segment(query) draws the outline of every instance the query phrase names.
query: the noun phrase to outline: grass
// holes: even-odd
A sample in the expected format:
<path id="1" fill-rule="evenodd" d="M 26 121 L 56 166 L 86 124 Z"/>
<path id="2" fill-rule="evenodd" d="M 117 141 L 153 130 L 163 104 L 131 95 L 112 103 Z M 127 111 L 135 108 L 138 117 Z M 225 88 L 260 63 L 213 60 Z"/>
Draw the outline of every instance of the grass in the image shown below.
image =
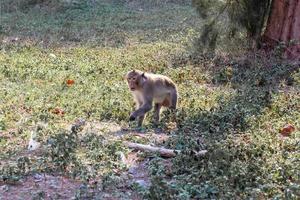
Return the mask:
<path id="1" fill-rule="evenodd" d="M 201 55 L 193 52 L 193 40 L 197 35 L 201 22 L 189 4 L 172 1 L 161 3 L 155 1 L 139 3 L 97 1 L 93 4 L 51 5 L 41 4 L 24 8 L 17 7 L 12 12 L 2 9 L 1 17 L 0 88 L 0 122 L 1 140 L 0 145 L 1 155 L 0 180 L 5 183 L 16 181 L 22 177 L 34 172 L 57 173 L 71 176 L 84 181 L 89 185 L 92 179 L 98 180 L 102 177 L 102 190 L 118 185 L 122 187 L 122 173 L 128 169 L 120 161 L 120 152 L 128 153 L 128 149 L 121 144 L 122 139 L 147 143 L 151 141 L 137 138 L 130 133 L 123 138 L 116 137 L 109 129 L 86 130 L 76 133 L 65 130 L 77 119 L 82 118 L 89 122 L 113 121 L 128 129 L 128 117 L 134 105 L 123 77 L 127 71 L 133 68 L 168 75 L 178 84 L 180 96 L 176 120 L 172 119 L 167 111 L 163 112 L 160 128 L 171 137 L 163 146 L 180 149 L 184 152 L 171 160 L 171 167 L 156 155 L 151 161 L 149 169 L 152 184 L 150 188 L 135 188 L 144 199 L 188 199 L 193 198 L 206 199 L 259 198 L 296 199 L 299 194 L 300 182 L 299 137 L 300 101 L 299 97 L 300 75 L 298 66 L 276 59 L 266 59 L 257 55 L 242 55 L 238 57 Z M 31 132 L 36 131 L 39 126 L 38 136 L 46 150 L 38 157 L 24 155 Z M 281 137 L 279 131 L 287 122 L 297 128 L 289 137 Z M 199 158 L 192 152 L 207 149 L 209 153 L 205 157 Z M 153 131 L 150 115 L 146 120 L 145 132 Z M 74 80 L 74 84 L 67 84 L 68 80 Z"/>
<path id="2" fill-rule="evenodd" d="M 191 11 L 190 6 L 183 6 L 173 3 L 168 4 L 168 6 L 163 6 L 159 9 L 148 6 L 144 7 L 137 2 L 132 4 L 115 4 L 104 1 L 96 1 L 93 3 L 82 2 L 77 6 L 68 5 L 62 10 L 54 10 L 48 7 L 43 6 L 39 7 L 31 7 L 24 12 L 18 10 L 12 14 L 3 11 L 1 17 L 2 25 L 2 32 L 6 35 L 14 35 L 27 38 L 34 38 L 40 43 L 45 45 L 52 44 L 62 44 L 75 43 L 88 44 L 94 46 L 121 46 L 125 44 L 140 43 L 150 42 L 160 40 L 169 40 L 174 41 L 181 36 L 186 34 L 189 29 L 193 29 L 193 26 L 197 27 L 197 21 L 192 19 L 196 17 L 196 13 Z"/>

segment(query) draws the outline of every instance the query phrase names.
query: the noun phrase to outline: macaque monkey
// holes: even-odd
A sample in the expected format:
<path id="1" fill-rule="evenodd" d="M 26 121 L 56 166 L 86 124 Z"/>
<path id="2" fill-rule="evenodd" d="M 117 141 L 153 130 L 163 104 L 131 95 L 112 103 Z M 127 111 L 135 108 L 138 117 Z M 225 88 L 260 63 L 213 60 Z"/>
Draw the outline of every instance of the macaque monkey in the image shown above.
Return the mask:
<path id="1" fill-rule="evenodd" d="M 163 75 L 146 73 L 138 70 L 132 70 L 127 73 L 125 77 L 127 80 L 128 86 L 131 92 L 136 103 L 136 110 L 131 113 L 129 120 L 132 121 L 138 119 L 138 127 L 142 126 L 146 113 L 150 111 L 153 106 L 154 101 L 154 122 L 156 126 L 159 121 L 160 110 L 162 106 L 175 110 L 177 105 L 178 94 L 176 84 L 169 78 Z"/>

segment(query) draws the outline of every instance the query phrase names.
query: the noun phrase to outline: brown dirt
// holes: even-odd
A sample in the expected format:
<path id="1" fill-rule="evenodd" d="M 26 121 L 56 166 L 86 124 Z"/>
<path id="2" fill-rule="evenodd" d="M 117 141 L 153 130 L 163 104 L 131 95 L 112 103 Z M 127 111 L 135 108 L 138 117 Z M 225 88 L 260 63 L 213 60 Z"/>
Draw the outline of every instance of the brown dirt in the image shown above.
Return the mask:
<path id="1" fill-rule="evenodd" d="M 76 192 L 80 185 L 80 182 L 74 180 L 59 176 L 58 176 L 36 174 L 34 175 L 26 177 L 20 181 L 15 185 L 2 184 L 0 187 L 0 199 L 3 200 L 31 199 L 39 197 L 43 197 L 45 199 L 72 199 L 72 198 Z"/>

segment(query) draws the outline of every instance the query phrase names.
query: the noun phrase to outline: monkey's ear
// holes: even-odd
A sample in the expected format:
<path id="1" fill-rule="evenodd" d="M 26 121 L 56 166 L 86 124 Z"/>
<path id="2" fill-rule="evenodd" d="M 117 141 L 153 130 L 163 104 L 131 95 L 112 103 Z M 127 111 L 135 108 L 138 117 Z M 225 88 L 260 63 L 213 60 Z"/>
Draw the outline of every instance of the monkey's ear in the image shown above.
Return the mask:
<path id="1" fill-rule="evenodd" d="M 142 81 L 146 81 L 147 79 L 146 75 L 145 77 L 145 73 L 144 71 L 141 75 L 141 79 Z"/>
<path id="2" fill-rule="evenodd" d="M 142 78 L 145 82 L 147 79 L 147 78 L 145 74 L 146 73 L 142 73 Z"/>
<path id="3" fill-rule="evenodd" d="M 145 73 L 143 73 L 139 76 L 138 81 L 138 83 L 141 87 L 147 79 L 147 76 L 146 78 Z"/>

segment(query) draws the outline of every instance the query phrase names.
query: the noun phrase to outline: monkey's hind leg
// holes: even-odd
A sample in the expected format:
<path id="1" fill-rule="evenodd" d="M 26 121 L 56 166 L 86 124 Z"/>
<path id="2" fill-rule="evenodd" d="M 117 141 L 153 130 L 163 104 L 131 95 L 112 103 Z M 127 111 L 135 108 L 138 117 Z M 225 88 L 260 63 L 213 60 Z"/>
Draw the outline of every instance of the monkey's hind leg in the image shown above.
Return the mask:
<path id="1" fill-rule="evenodd" d="M 169 108 L 173 110 L 175 110 L 177 108 L 178 94 L 176 89 L 172 90 L 172 91 L 170 95 L 171 100 L 171 104 Z"/>
<path id="2" fill-rule="evenodd" d="M 145 118 L 145 115 L 141 115 L 143 116 L 139 116 L 138 119 L 138 127 L 141 127 Z"/>
<path id="3" fill-rule="evenodd" d="M 155 126 L 157 126 L 159 122 L 160 118 L 160 110 L 162 106 L 161 104 L 157 103 L 155 103 L 154 108 L 154 122 Z"/>
<path id="4" fill-rule="evenodd" d="M 178 98 L 178 94 L 176 89 L 172 90 L 172 91 L 170 95 L 171 103 L 170 107 L 169 105 L 170 113 L 170 120 L 174 122 L 178 121 L 176 119 L 176 117 L 177 104 Z"/>

